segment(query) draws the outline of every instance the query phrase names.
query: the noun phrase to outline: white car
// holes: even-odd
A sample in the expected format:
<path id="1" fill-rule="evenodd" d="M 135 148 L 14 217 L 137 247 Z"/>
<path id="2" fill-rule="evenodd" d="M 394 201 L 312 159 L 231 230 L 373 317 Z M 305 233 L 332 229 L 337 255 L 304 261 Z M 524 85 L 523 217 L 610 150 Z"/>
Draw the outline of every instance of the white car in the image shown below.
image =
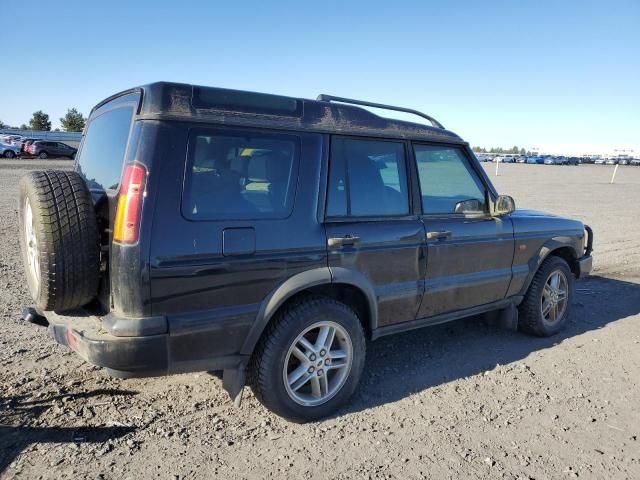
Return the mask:
<path id="1" fill-rule="evenodd" d="M 6 158 L 14 158 L 20 155 L 20 146 L 13 144 L 5 143 L 0 141 L 0 156 Z"/>

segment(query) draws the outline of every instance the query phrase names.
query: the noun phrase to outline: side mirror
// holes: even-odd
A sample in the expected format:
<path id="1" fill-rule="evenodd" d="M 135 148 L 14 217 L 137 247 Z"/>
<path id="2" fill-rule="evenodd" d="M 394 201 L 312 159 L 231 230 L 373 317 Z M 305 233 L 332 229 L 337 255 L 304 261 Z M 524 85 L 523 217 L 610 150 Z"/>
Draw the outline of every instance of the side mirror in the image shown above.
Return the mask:
<path id="1" fill-rule="evenodd" d="M 510 196 L 506 195 L 499 195 L 496 200 L 494 206 L 494 212 L 493 212 L 495 216 L 506 215 L 514 212 L 516 208 L 514 199 Z"/>
<path id="2" fill-rule="evenodd" d="M 454 213 L 479 213 L 483 212 L 483 205 L 479 200 L 475 199 L 467 199 L 469 200 L 464 200 L 457 203 L 456 204 L 454 209 Z"/>

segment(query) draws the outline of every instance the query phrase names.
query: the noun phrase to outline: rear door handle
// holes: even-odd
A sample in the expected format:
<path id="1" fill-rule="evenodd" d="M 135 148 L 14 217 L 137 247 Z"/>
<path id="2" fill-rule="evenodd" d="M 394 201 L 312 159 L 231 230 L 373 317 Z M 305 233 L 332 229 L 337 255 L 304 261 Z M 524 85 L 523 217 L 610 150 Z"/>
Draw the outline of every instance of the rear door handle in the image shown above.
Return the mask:
<path id="1" fill-rule="evenodd" d="M 342 237 L 334 237 L 328 238 L 327 243 L 329 247 L 337 247 L 352 246 L 359 242 L 360 237 L 353 235 L 346 235 Z"/>
<path id="2" fill-rule="evenodd" d="M 426 236 L 427 240 L 442 240 L 447 239 L 451 237 L 451 231 L 430 231 L 432 232 L 427 232 Z"/>

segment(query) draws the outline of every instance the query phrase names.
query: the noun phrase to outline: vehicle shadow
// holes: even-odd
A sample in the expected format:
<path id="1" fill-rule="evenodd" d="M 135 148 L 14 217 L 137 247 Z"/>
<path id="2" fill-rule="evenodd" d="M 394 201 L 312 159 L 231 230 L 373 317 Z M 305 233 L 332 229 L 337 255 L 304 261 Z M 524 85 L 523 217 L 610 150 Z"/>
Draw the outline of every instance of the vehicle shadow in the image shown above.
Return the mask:
<path id="1" fill-rule="evenodd" d="M 640 284 L 594 276 L 576 283 L 576 293 L 571 314 L 566 328 L 555 336 L 546 338 L 535 337 L 487 326 L 482 317 L 475 317 L 383 338 L 368 345 L 366 365 L 358 392 L 354 397 L 350 405 L 338 412 L 338 416 L 397 401 L 417 392 L 458 379 L 478 374 L 502 365 L 522 360 L 534 351 L 551 348 L 568 338 L 578 336 L 586 332 L 602 328 L 615 321 L 640 313 Z"/>
<path id="2" fill-rule="evenodd" d="M 29 399 L 25 396 L 0 397 L 0 476 L 25 448 L 36 443 L 103 443 L 110 439 L 121 437 L 135 430 L 133 426 L 126 426 L 93 427 L 89 426 L 73 427 L 48 427 L 36 426 L 40 417 L 49 409 L 54 406 L 56 401 L 64 400 L 66 405 L 73 405 L 74 401 L 100 396 L 132 396 L 138 393 L 133 391 L 113 389 L 98 389 L 88 392 L 63 394 L 37 399 Z"/>

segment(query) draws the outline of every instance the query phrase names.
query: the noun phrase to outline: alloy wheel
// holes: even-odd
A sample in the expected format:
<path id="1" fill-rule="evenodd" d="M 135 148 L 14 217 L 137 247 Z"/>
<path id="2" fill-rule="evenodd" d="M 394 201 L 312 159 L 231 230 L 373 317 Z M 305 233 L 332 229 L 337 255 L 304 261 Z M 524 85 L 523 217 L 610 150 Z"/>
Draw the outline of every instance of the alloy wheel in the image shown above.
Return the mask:
<path id="1" fill-rule="evenodd" d="M 39 284 L 40 278 L 39 251 L 36 235 L 32 209 L 29 200 L 26 198 L 24 209 L 24 228 L 25 242 L 29 271 L 33 280 L 36 291 Z"/>
<path id="2" fill-rule="evenodd" d="M 560 321 L 563 317 L 567 309 L 568 295 L 568 282 L 564 272 L 560 270 L 554 270 L 549 276 L 543 287 L 542 297 L 540 306 L 543 320 L 549 324 L 554 324 Z"/>
<path id="3" fill-rule="evenodd" d="M 286 390 L 291 399 L 302 406 L 317 406 L 327 402 L 338 393 L 345 383 L 349 375 L 353 361 L 353 347 L 351 339 L 346 329 L 336 322 L 328 321 L 322 321 L 313 324 L 303 331 L 294 341 L 289 348 L 285 359 L 283 371 L 283 378 Z"/>

